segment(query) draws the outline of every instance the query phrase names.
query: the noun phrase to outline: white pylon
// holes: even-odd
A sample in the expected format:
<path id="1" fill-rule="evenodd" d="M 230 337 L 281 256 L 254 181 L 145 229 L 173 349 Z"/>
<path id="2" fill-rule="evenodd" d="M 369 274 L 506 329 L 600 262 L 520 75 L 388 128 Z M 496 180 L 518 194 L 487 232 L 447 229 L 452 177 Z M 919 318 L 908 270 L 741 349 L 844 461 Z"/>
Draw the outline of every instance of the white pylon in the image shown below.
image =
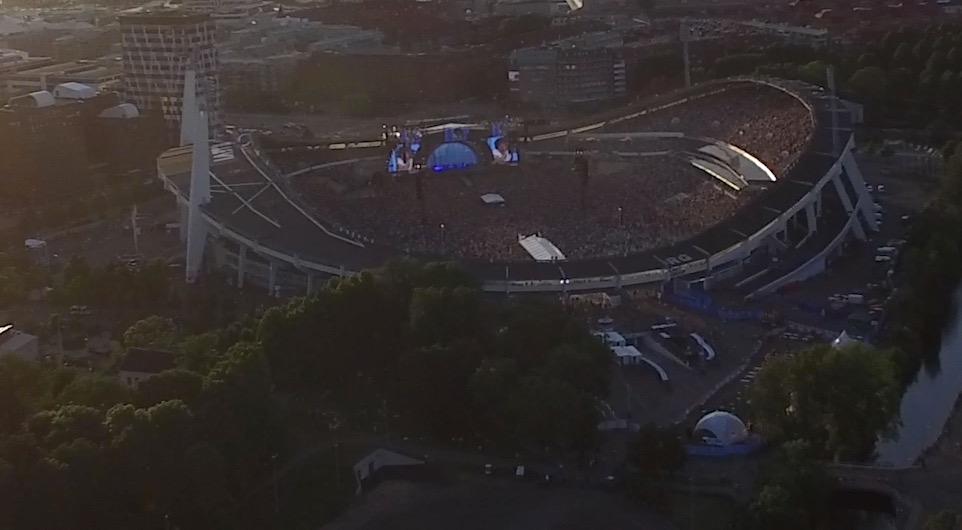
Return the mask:
<path id="1" fill-rule="evenodd" d="M 198 111 L 196 96 L 196 75 L 193 70 L 189 69 L 185 71 L 184 91 L 183 89 L 181 118 L 180 131 L 180 145 L 185 146 L 193 143 L 194 124 L 192 123 Z"/>
<path id="2" fill-rule="evenodd" d="M 202 214 L 202 207 L 211 201 L 210 180 L 210 152 L 208 122 L 205 113 L 199 111 L 196 102 L 196 86 L 194 72 L 188 69 L 185 76 L 184 106 L 182 112 L 181 141 L 193 144 L 188 203 L 188 221 L 185 278 L 188 283 L 193 283 L 197 278 L 202 268 L 207 236 L 207 226 Z"/>

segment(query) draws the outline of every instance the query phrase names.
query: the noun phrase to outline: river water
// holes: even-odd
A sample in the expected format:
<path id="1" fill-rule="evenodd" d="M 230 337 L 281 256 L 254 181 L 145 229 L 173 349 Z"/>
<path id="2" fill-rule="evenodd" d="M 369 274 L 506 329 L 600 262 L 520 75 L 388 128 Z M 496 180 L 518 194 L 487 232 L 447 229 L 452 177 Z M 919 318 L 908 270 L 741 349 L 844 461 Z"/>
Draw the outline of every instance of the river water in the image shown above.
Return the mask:
<path id="1" fill-rule="evenodd" d="M 937 442 L 946 422 L 952 414 L 956 401 L 962 390 L 962 285 L 955 291 L 954 300 L 956 310 L 952 319 L 945 328 L 939 354 L 940 371 L 933 375 L 923 368 L 915 381 L 907 390 L 902 399 L 900 411 L 902 425 L 893 439 L 880 441 L 877 447 L 877 463 L 896 467 L 909 466 L 928 448 Z"/>

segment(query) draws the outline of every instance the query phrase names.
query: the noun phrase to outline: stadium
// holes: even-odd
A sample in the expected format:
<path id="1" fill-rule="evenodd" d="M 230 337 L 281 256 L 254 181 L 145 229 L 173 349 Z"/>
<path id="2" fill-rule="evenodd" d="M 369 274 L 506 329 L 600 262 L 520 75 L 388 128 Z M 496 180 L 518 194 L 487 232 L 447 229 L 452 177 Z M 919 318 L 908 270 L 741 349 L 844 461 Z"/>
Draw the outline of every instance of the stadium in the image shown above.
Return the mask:
<path id="1" fill-rule="evenodd" d="M 827 91 L 802 83 L 765 79 L 727 79 L 675 92 L 576 123 L 530 130 L 508 120 L 384 128 L 382 137 L 351 142 L 303 142 L 284 144 L 255 133 L 234 132 L 228 141 L 211 143 L 191 95 L 185 93 L 182 145 L 158 157 L 158 176 L 181 205 L 181 236 L 186 245 L 188 282 L 209 269 L 225 270 L 234 285 L 257 284 L 280 296 L 309 292 L 329 277 L 352 275 L 403 256 L 459 262 L 487 291 L 509 293 L 598 291 L 669 282 L 683 288 L 735 287 L 751 299 L 822 272 L 847 242 L 877 229 L 873 204 L 855 160 L 852 127 L 859 117 Z"/>

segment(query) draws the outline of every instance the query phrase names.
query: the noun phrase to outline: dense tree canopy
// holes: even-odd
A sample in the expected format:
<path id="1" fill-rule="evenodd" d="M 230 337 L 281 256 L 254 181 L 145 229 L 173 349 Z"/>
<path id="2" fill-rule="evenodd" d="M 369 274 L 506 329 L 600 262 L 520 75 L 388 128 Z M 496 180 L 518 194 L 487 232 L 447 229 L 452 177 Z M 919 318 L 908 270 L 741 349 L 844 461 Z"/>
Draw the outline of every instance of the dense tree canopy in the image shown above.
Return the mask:
<path id="1" fill-rule="evenodd" d="M 561 305 L 532 299 L 499 305 L 487 300 L 463 272 L 451 266 L 400 262 L 383 269 L 330 283 L 310 297 L 297 299 L 221 330 L 184 336 L 169 319 L 153 316 L 132 324 L 123 337 L 126 347 L 166 348 L 175 353 L 178 367 L 145 380 L 130 390 L 111 375 L 0 359 L 0 494 L 0 524 L 12 528 L 163 528 L 165 521 L 178 528 L 264 528 L 276 518 L 270 502 L 257 495 L 269 481 L 278 456 L 289 456 L 288 431 L 315 437 L 325 426 L 294 422 L 302 408 L 334 414 L 360 431 L 400 430 L 449 440 L 454 437 L 513 450 L 576 456 L 595 448 L 599 398 L 607 394 L 610 353 Z M 71 265 L 68 277 L 87 280 L 94 273 L 80 261 Z"/>
<path id="2" fill-rule="evenodd" d="M 906 384 L 912 381 L 923 364 L 932 370 L 938 370 L 938 354 L 944 325 L 952 313 L 953 294 L 962 273 L 962 198 L 962 151 L 957 144 L 948 144 L 946 151 L 947 158 L 939 191 L 936 197 L 922 213 L 915 218 L 900 260 L 900 276 L 902 284 L 891 312 L 890 338 L 906 353 L 899 359 L 902 382 Z"/>
<path id="3" fill-rule="evenodd" d="M 770 358 L 766 361 L 751 390 L 752 421 L 769 438 L 775 440 L 804 440 L 810 444 L 814 454 L 826 458 L 860 460 L 872 456 L 877 437 L 889 432 L 896 425 L 900 391 L 893 352 L 858 345 L 837 349 L 826 344 L 793 355 Z"/>
<path id="4" fill-rule="evenodd" d="M 584 327 L 555 304 L 524 301 L 503 307 L 484 301 L 473 283 L 456 270 L 443 265 L 423 266 L 399 262 L 380 272 L 339 281 L 315 295 L 266 312 L 258 327 L 258 338 L 263 344 L 277 385 L 294 393 L 324 389 L 335 407 L 362 422 L 376 421 L 385 403 L 401 418 L 400 428 L 424 429 L 436 435 L 477 437 L 501 444 L 584 450 L 592 446 L 597 415 L 595 400 L 607 392 L 609 354 L 589 335 Z"/>
<path id="5" fill-rule="evenodd" d="M 31 529 L 52 528 L 163 528 L 165 519 L 178 528 L 265 528 L 256 506 L 242 510 L 236 501 L 267 476 L 268 457 L 282 448 L 284 437 L 277 428 L 265 362 L 257 347 L 233 347 L 209 376 L 181 370 L 164 373 L 147 381 L 132 394 L 114 378 L 66 369 L 53 369 L 8 358 L 0 359 L 0 460 L 0 490 L 9 495 L 0 502 L 0 520 L 5 528 Z"/>
<path id="6" fill-rule="evenodd" d="M 177 328 L 171 319 L 154 315 L 136 322 L 125 331 L 123 338 L 124 345 L 128 348 L 134 347 L 170 350 L 177 341 Z"/>

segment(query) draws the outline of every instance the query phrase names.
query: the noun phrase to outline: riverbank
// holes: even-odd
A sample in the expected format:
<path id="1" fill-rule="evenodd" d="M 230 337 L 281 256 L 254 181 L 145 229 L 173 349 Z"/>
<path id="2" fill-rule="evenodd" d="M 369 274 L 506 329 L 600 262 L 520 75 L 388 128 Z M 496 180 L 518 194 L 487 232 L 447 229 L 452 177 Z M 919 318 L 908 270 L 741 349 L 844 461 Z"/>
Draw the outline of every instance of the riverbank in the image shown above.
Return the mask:
<path id="1" fill-rule="evenodd" d="M 916 460 L 915 464 L 926 470 L 929 466 L 940 467 L 948 461 L 958 465 L 962 465 L 962 393 L 956 399 L 951 416 L 947 420 L 937 441 L 923 452 Z"/>
<path id="2" fill-rule="evenodd" d="M 890 440 L 882 440 L 877 447 L 878 463 L 898 467 L 910 466 L 931 448 L 936 447 L 948 432 L 962 435 L 962 424 L 955 426 L 961 416 L 959 398 L 962 391 L 962 313 L 955 311 L 942 334 L 938 348 L 934 353 L 937 369 L 933 370 L 922 368 L 904 394 L 900 408 L 901 425 L 896 436 Z M 953 292 L 955 307 L 962 305 L 962 287 Z"/>

